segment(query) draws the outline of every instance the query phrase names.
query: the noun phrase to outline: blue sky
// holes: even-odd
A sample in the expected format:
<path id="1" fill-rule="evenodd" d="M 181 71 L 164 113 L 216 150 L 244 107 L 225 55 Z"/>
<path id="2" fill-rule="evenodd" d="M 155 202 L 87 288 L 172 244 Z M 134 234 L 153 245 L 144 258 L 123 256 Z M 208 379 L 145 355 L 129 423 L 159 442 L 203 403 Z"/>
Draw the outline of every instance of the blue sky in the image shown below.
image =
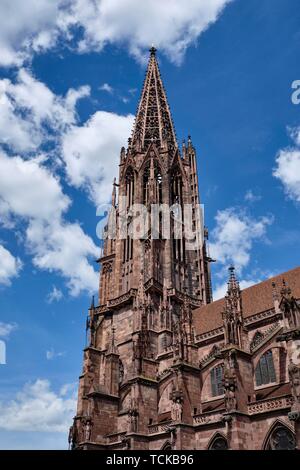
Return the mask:
<path id="1" fill-rule="evenodd" d="M 82 352 L 85 342 L 85 318 L 92 294 L 97 292 L 97 266 L 94 261 L 98 254 L 96 205 L 109 201 L 112 178 L 116 174 L 120 148 L 129 137 L 145 71 L 145 60 L 150 43 L 155 43 L 179 142 L 190 134 L 197 150 L 200 191 L 210 238 L 210 252 L 218 261 L 213 267 L 213 284 L 216 296 L 223 294 L 229 264 L 234 261 L 243 287 L 296 267 L 299 263 L 300 141 L 300 106 L 292 103 L 292 83 L 299 79 L 300 12 L 297 0 L 191 0 L 188 10 L 180 0 L 139 2 L 135 0 L 102 0 L 95 3 L 101 7 L 95 11 L 91 0 L 41 0 L 38 6 L 24 7 L 22 0 L 1 1 L 0 15 L 0 338 L 7 346 L 6 365 L 0 365 L 0 448 L 65 448 L 67 427 L 74 412 L 77 379 L 81 370 Z"/>

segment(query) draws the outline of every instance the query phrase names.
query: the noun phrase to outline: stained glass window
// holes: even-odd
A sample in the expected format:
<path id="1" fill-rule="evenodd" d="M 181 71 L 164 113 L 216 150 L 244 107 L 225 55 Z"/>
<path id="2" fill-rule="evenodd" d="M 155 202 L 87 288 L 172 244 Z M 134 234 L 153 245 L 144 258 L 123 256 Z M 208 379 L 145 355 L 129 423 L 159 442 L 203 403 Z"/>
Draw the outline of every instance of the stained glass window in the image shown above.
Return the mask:
<path id="1" fill-rule="evenodd" d="M 277 426 L 271 434 L 266 447 L 267 450 L 294 450 L 296 446 L 295 437 L 293 433 L 287 428 L 283 426 Z"/>
<path id="2" fill-rule="evenodd" d="M 219 396 L 224 394 L 223 383 L 223 367 L 224 366 L 220 365 L 211 370 L 211 380 L 212 396 Z"/>
<path id="3" fill-rule="evenodd" d="M 257 386 L 259 386 L 270 383 L 276 382 L 276 376 L 275 371 L 272 351 L 270 350 L 269 350 L 261 357 L 255 371 L 256 383 Z"/>

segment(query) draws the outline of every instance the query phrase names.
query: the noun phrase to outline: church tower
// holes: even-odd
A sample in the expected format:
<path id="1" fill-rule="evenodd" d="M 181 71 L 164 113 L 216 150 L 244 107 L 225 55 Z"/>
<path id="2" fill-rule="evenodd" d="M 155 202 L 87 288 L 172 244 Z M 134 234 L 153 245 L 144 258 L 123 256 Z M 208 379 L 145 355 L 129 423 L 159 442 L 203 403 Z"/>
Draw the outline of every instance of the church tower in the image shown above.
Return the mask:
<path id="1" fill-rule="evenodd" d="M 149 449 L 151 439 L 149 428 L 159 422 L 165 413 L 169 413 L 173 424 L 167 432 L 169 436 L 167 445 L 180 448 L 181 424 L 191 425 L 193 412 L 199 405 L 198 397 L 193 396 L 199 364 L 191 311 L 212 301 L 209 264 L 210 260 L 206 250 L 207 233 L 203 227 L 199 197 L 196 155 L 190 136 L 180 152 L 171 115 L 156 58 L 156 50 L 152 47 L 132 135 L 128 142 L 128 148 L 121 148 L 118 180 L 113 181 L 112 208 L 106 228 L 104 245 L 99 261 L 101 268 L 98 306 L 92 301 L 87 322 L 88 344 L 84 351 L 83 370 L 80 378 L 77 413 L 70 431 L 70 447 L 78 449 Z"/>

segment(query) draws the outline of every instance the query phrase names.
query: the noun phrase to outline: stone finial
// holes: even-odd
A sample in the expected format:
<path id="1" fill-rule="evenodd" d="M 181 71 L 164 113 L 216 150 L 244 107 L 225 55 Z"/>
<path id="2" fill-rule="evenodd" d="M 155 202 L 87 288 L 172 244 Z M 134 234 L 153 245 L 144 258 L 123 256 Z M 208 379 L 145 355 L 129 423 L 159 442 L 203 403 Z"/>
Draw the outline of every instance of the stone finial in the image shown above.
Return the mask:
<path id="1" fill-rule="evenodd" d="M 150 49 L 149 48 L 150 56 L 156 56 L 157 49 L 153 46 L 155 45 L 153 43 Z"/>

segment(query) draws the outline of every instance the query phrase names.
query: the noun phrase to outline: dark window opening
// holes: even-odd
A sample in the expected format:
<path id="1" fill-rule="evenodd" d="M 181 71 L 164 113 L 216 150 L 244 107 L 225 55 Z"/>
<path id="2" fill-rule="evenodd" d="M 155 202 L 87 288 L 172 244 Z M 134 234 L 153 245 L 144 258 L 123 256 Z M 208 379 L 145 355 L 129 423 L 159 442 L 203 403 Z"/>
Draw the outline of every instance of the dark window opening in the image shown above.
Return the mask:
<path id="1" fill-rule="evenodd" d="M 260 359 L 258 364 L 255 370 L 256 385 L 259 386 L 267 384 L 276 382 L 276 377 L 273 359 L 273 355 L 271 350 L 265 353 Z"/>
<path id="2" fill-rule="evenodd" d="M 274 429 L 269 438 L 267 443 L 266 450 L 295 450 L 296 446 L 295 436 L 289 429 L 283 426 L 279 426 Z"/>
<path id="3" fill-rule="evenodd" d="M 223 384 L 223 367 L 224 366 L 220 365 L 212 369 L 210 374 L 211 376 L 211 386 L 212 396 L 214 397 L 223 395 L 224 391 Z"/>
<path id="4" fill-rule="evenodd" d="M 220 436 L 217 436 L 213 441 L 211 445 L 210 446 L 209 450 L 228 450 L 228 445 L 227 441 L 224 437 Z"/>

